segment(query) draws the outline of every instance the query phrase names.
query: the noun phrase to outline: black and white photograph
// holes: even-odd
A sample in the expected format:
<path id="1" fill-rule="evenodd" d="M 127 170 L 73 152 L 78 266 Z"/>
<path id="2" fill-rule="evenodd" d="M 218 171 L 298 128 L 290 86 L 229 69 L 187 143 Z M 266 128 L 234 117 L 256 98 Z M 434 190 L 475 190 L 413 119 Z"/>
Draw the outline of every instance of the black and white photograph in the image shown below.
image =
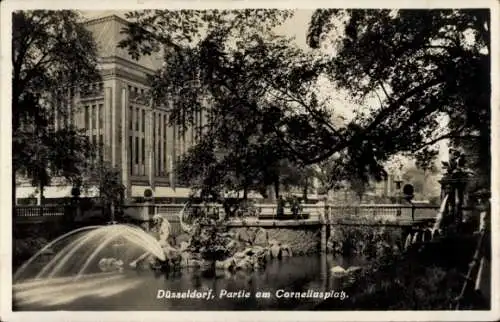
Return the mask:
<path id="1" fill-rule="evenodd" d="M 134 6 L 135 2 L 104 6 L 92 1 L 48 5 L 35 1 L 25 8 L 19 0 L 2 3 L 2 102 L 1 231 L 2 299 L 0 320 L 17 321 L 18 315 L 34 313 L 37 320 L 52 312 L 68 312 L 67 319 L 78 319 L 93 313 L 93 320 L 115 320 L 119 315 L 98 316 L 108 310 L 131 320 L 153 311 L 158 319 L 173 320 L 165 311 L 205 314 L 205 319 L 220 312 L 235 312 L 234 319 L 269 319 L 287 313 L 291 319 L 337 320 L 345 313 L 365 314 L 363 320 L 397 319 L 404 312 L 427 312 L 412 319 L 442 320 L 466 318 L 480 321 L 500 318 L 498 284 L 498 186 L 494 180 L 500 156 L 495 149 L 495 116 L 498 111 L 498 1 L 460 3 L 428 1 L 414 7 L 399 7 L 397 1 L 353 7 L 344 2 L 296 4 L 288 2 L 193 2 Z"/>

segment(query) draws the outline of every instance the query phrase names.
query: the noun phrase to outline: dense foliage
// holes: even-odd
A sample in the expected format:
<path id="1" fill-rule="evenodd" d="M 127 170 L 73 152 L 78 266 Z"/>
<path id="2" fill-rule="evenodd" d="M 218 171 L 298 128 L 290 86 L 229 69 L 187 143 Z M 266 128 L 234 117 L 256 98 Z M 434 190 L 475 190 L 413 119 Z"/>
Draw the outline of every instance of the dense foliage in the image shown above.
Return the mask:
<path id="1" fill-rule="evenodd" d="M 422 168 L 429 168 L 437 152 L 432 144 L 444 138 L 456 140 L 478 140 L 482 155 L 489 156 L 489 59 L 489 12 L 485 10 L 318 10 L 313 14 L 307 39 L 313 48 L 328 42 L 335 52 L 327 56 L 295 47 L 290 40 L 273 33 L 273 28 L 291 15 L 290 11 L 249 9 L 241 11 L 145 11 L 129 13 L 131 23 L 126 31 L 127 37 L 121 44 L 137 57 L 161 49 L 165 54 L 165 66 L 152 79 L 154 101 L 172 106 L 171 122 L 185 126 L 191 125 L 194 112 L 202 110 L 210 116 L 201 143 L 191 151 L 182 168 L 185 176 L 209 186 L 224 185 L 233 188 L 255 188 L 278 181 L 280 165 L 284 160 L 301 166 L 321 162 L 333 163 L 329 170 L 330 183 L 353 179 L 363 183 L 371 178 L 380 179 L 385 175 L 383 165 L 391 155 L 402 152 L 416 155 Z M 338 88 L 346 90 L 363 107 L 357 110 L 353 119 L 341 123 L 333 121 L 338 108 L 318 98 L 313 89 L 318 75 L 327 75 Z M 450 126 L 443 129 L 439 122 L 444 114 L 451 118 Z M 381 106 L 370 106 L 367 102 L 369 97 L 377 97 Z M 336 37 L 332 35 L 331 29 L 337 29 Z"/>
<path id="2" fill-rule="evenodd" d="M 69 122 L 69 110 L 77 88 L 101 80 L 97 68 L 97 56 L 96 46 L 90 32 L 86 30 L 76 12 L 65 10 L 52 11 L 42 10 L 33 11 L 17 11 L 13 13 L 12 64 L 12 75 L 13 179 L 13 197 L 15 201 L 15 174 L 21 174 L 31 179 L 33 183 L 41 188 L 49 184 L 52 177 L 62 177 L 74 182 L 89 165 L 89 161 L 95 153 L 88 139 Z M 60 124 L 56 128 L 55 119 Z"/>
<path id="3" fill-rule="evenodd" d="M 459 145 L 467 144 L 471 153 L 481 155 L 476 160 L 475 168 L 484 170 L 483 174 L 489 179 L 490 113 L 490 14 L 488 10 L 331 10 L 316 10 L 311 21 L 308 37 L 311 46 L 316 47 L 325 42 L 331 42 L 336 53 L 325 67 L 325 71 L 339 87 L 346 89 L 361 101 L 371 94 L 380 97 L 380 107 L 372 110 L 360 109 L 345 140 L 328 148 L 331 154 L 354 145 L 358 154 L 366 151 L 363 162 L 377 163 L 395 152 L 415 153 L 419 160 L 419 165 L 424 168 L 429 167 L 436 152 L 432 144 L 446 138 Z M 443 129 L 438 123 L 443 114 L 450 119 L 449 125 Z M 337 37 L 332 36 L 335 30 Z"/>

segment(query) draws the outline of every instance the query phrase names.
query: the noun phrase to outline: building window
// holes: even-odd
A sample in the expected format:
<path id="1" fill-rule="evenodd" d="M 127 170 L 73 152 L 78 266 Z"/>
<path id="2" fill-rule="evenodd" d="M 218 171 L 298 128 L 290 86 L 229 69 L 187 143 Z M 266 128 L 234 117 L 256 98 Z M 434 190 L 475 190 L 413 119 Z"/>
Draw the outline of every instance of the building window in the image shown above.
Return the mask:
<path id="1" fill-rule="evenodd" d="M 96 128 L 96 124 L 97 120 L 96 110 L 97 106 L 96 105 L 92 105 L 92 110 L 91 114 L 92 122 L 92 130 Z"/>
<path id="2" fill-rule="evenodd" d="M 129 105 L 129 130 L 133 130 L 133 110 L 132 106 Z"/>
<path id="3" fill-rule="evenodd" d="M 139 162 L 139 138 L 137 137 L 135 137 L 135 148 L 134 146 L 135 154 L 135 164 L 138 164 Z"/>
<path id="4" fill-rule="evenodd" d="M 129 136 L 129 151 L 128 155 L 129 163 L 129 172 L 131 176 L 133 173 L 133 138 L 132 136 Z"/>
<path id="5" fill-rule="evenodd" d="M 161 166 L 161 145 L 160 147 L 161 142 L 159 140 L 156 146 L 157 150 L 156 162 L 156 167 L 157 175 L 161 175 L 162 171 Z"/>
<path id="6" fill-rule="evenodd" d="M 139 112 L 139 108 L 136 108 L 135 121 L 135 130 L 138 131 L 139 131 L 139 120 L 140 116 Z"/>
<path id="7" fill-rule="evenodd" d="M 145 149 L 145 138 L 143 137 L 141 141 L 142 141 L 141 144 L 141 150 L 142 158 L 141 162 L 144 166 L 146 160 Z"/>
<path id="8" fill-rule="evenodd" d="M 85 106 L 84 115 L 84 126 L 86 130 L 87 128 L 87 131 L 90 127 L 89 126 L 89 106 L 87 105 Z"/>
<path id="9" fill-rule="evenodd" d="M 146 110 L 142 109 L 142 132 L 145 133 L 145 119 L 146 121 L 145 111 Z"/>
<path id="10" fill-rule="evenodd" d="M 99 128 L 102 129 L 104 128 L 103 123 L 104 119 L 103 115 L 104 111 L 103 104 L 99 104 Z"/>

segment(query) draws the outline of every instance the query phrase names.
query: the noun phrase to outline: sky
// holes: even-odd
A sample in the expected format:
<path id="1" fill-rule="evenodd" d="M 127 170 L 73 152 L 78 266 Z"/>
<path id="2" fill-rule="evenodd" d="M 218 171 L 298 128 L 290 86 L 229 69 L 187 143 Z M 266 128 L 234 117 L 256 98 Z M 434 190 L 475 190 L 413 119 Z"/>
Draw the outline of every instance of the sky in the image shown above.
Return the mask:
<path id="1" fill-rule="evenodd" d="M 282 25 L 276 28 L 276 32 L 285 36 L 294 37 L 298 46 L 302 48 L 307 48 L 306 40 L 307 28 L 314 10 L 300 9 L 295 12 L 294 16 L 289 19 Z M 80 10 L 83 16 L 89 19 L 106 16 L 114 14 L 124 18 L 127 11 L 109 10 L 104 10 L 86 11 Z"/>

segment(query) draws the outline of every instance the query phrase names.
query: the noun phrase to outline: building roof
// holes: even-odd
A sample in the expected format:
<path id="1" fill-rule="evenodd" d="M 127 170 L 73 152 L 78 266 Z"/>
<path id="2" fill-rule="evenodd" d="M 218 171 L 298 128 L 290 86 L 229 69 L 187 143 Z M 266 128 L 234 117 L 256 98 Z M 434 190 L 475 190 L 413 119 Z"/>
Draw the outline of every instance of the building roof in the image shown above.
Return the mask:
<path id="1" fill-rule="evenodd" d="M 128 22 L 127 20 L 115 14 L 112 14 L 86 20 L 85 24 L 88 30 L 91 31 L 98 46 L 98 53 L 101 58 L 110 57 L 117 57 L 133 63 L 138 64 L 152 71 L 159 69 L 163 62 L 161 54 L 153 54 L 149 56 L 141 56 L 138 61 L 134 59 L 128 54 L 127 49 L 119 48 L 118 43 L 126 36 L 122 33 Z"/>

